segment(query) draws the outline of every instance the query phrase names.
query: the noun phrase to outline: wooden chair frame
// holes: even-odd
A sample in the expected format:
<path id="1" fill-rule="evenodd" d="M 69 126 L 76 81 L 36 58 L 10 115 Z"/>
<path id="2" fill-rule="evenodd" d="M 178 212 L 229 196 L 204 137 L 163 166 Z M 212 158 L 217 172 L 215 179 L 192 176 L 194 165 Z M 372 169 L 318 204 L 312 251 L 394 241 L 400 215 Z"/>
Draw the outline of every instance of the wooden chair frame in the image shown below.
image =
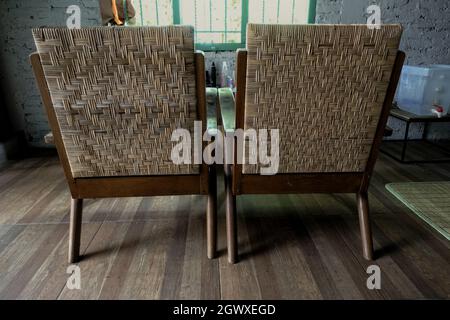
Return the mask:
<path id="1" fill-rule="evenodd" d="M 200 165 L 200 173 L 196 175 L 135 176 L 113 177 L 73 178 L 63 142 L 60 128 L 58 123 L 45 77 L 39 54 L 34 53 L 30 55 L 30 59 L 53 135 L 53 140 L 57 150 L 72 197 L 70 213 L 69 258 L 69 263 L 76 263 L 79 259 L 83 199 L 90 198 L 130 197 L 175 195 L 199 194 L 208 196 L 207 209 L 207 254 L 210 259 L 215 257 L 217 242 L 217 213 L 216 176 L 215 167 L 204 164 Z M 197 51 L 195 55 L 196 81 L 196 94 L 198 106 L 198 119 L 202 121 L 203 131 L 207 129 L 206 89 L 204 56 L 203 52 Z M 206 142 L 202 143 L 205 148 Z"/>
<path id="2" fill-rule="evenodd" d="M 368 189 L 371 176 L 373 172 L 389 114 L 405 57 L 404 52 L 398 51 L 376 131 L 375 137 L 366 167 L 364 172 L 288 174 L 277 174 L 273 176 L 267 176 L 242 173 L 242 165 L 237 164 L 237 146 L 234 142 L 233 152 L 234 164 L 225 164 L 226 217 L 228 258 L 230 263 L 236 263 L 238 259 L 238 244 L 236 210 L 236 196 L 247 194 L 290 194 L 313 193 L 356 193 L 363 253 L 364 259 L 373 260 L 373 243 L 369 216 Z M 236 129 L 244 129 L 247 61 L 247 52 L 244 48 L 237 51 L 236 78 L 237 91 L 234 104 L 232 107 L 225 105 L 221 90 L 219 90 L 220 107 L 225 132 L 232 132 Z"/>

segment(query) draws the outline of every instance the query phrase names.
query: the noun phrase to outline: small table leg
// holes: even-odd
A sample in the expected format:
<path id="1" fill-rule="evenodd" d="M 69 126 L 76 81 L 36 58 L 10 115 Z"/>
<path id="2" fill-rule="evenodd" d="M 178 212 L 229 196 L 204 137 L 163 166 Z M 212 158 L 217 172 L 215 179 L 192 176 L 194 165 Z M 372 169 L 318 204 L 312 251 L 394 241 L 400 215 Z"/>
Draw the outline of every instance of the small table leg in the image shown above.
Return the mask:
<path id="1" fill-rule="evenodd" d="M 406 126 L 404 138 L 403 142 L 403 146 L 401 156 L 401 161 L 404 162 L 405 160 L 407 146 L 409 133 L 410 123 L 411 122 L 406 122 Z"/>

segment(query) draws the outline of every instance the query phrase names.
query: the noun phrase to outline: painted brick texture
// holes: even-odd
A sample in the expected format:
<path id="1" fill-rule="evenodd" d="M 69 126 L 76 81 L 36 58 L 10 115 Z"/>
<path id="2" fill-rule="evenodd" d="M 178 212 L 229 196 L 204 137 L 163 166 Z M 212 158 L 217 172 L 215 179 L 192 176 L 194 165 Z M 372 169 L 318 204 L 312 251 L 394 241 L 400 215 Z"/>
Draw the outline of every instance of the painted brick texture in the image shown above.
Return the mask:
<path id="1" fill-rule="evenodd" d="M 65 26 L 67 17 L 66 11 L 69 5 L 80 5 L 82 25 L 87 26 L 99 24 L 98 0 L 0 0 L 0 42 L 2 46 L 0 50 L 0 74 L 2 95 L 15 131 L 24 130 L 29 144 L 33 146 L 44 146 L 43 137 L 49 130 L 47 118 L 41 104 L 41 99 L 35 81 L 28 58 L 29 54 L 35 51 L 35 47 L 31 32 L 31 28 L 42 26 Z"/>

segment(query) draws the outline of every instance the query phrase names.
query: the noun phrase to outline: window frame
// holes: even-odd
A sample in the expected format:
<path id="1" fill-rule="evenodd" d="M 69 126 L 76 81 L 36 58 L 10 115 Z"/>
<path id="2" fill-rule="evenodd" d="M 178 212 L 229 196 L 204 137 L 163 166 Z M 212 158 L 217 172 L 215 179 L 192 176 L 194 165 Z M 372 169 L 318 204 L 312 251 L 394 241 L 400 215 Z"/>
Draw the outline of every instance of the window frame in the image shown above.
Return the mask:
<path id="1" fill-rule="evenodd" d="M 241 33 L 241 43 L 221 43 L 217 44 L 211 43 L 195 43 L 196 49 L 206 51 L 231 51 L 236 50 L 240 48 L 245 48 L 246 44 L 246 28 L 248 21 L 249 0 L 242 0 Z M 180 0 L 172 0 L 173 20 L 173 25 L 180 25 L 181 20 L 180 7 Z M 308 24 L 315 23 L 316 13 L 316 0 L 309 0 L 308 13 Z"/>

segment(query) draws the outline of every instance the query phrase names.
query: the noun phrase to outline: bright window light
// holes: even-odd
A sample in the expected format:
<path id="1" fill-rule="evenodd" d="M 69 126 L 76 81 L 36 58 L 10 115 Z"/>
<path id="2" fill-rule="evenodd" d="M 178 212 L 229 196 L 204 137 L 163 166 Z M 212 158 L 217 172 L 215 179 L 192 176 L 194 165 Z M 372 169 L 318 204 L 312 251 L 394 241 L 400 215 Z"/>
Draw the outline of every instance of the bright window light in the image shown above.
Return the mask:
<path id="1" fill-rule="evenodd" d="M 248 22 L 253 23 L 282 24 L 304 24 L 308 23 L 309 10 L 310 0 L 249 0 L 249 17 Z"/>
<path id="2" fill-rule="evenodd" d="M 165 25 L 169 25 L 173 24 L 173 0 L 131 0 L 136 12 L 135 23 L 137 25 L 145 25 L 152 26 Z"/>
<path id="3" fill-rule="evenodd" d="M 175 24 L 192 25 L 195 29 L 195 41 L 198 48 L 205 50 L 230 50 L 245 46 L 246 28 L 247 23 L 288 24 L 304 24 L 313 22 L 315 13 L 315 0 L 131 0 L 136 12 L 136 16 L 134 20 L 134 25 L 166 25 Z"/>

